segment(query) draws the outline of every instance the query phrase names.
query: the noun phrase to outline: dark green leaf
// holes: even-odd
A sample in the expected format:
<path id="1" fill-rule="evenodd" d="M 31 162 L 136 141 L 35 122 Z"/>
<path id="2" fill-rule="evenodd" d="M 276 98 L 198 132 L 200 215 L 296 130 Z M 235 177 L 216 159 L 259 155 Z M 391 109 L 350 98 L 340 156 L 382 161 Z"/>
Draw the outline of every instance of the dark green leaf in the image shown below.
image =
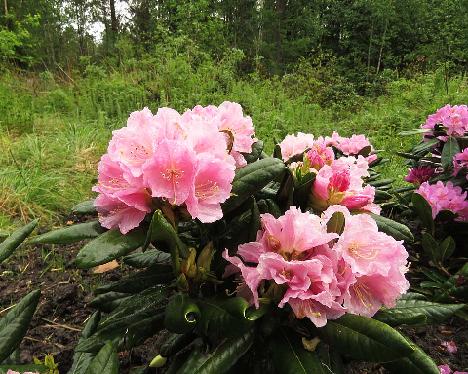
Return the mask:
<path id="1" fill-rule="evenodd" d="M 78 224 L 56 230 L 51 231 L 41 235 L 35 237 L 31 239 L 30 243 L 39 244 L 68 244 L 78 242 L 82 240 L 89 239 L 93 239 L 97 237 L 106 231 L 97 221 L 92 221 Z"/>
<path id="2" fill-rule="evenodd" d="M 325 326 L 319 329 L 320 335 L 336 350 L 355 359 L 373 362 L 381 362 L 394 360 L 410 355 L 414 350 L 411 344 L 397 331 L 385 323 L 369 318 L 349 314 L 346 315 L 336 320 L 329 320 Z"/>
<path id="3" fill-rule="evenodd" d="M 327 223 L 327 232 L 332 233 L 336 233 L 340 235 L 342 234 L 345 226 L 345 218 L 343 213 L 338 211 L 333 213 L 331 217 Z"/>
<path id="4" fill-rule="evenodd" d="M 423 248 L 426 254 L 429 258 L 429 259 L 435 263 L 436 263 L 440 260 L 439 251 L 439 245 L 436 240 L 432 237 L 432 235 L 426 232 L 425 231 L 422 235 L 421 242 Z"/>
<path id="5" fill-rule="evenodd" d="M 117 348 L 115 344 L 109 342 L 103 346 L 98 353 L 92 360 L 89 365 L 86 371 L 86 374 L 119 374 L 119 361 L 117 353 Z"/>
<path id="6" fill-rule="evenodd" d="M 450 257 L 453 253 L 455 249 L 456 245 L 456 244 L 454 240 L 451 236 L 447 236 L 440 244 L 439 247 L 440 253 L 439 251 L 439 256 L 440 260 L 442 263 Z"/>
<path id="7" fill-rule="evenodd" d="M 372 218 L 376 221 L 379 230 L 391 236 L 397 240 L 403 240 L 408 243 L 411 243 L 415 240 L 411 232 L 407 226 L 385 217 L 371 213 Z"/>
<path id="8" fill-rule="evenodd" d="M 125 300 L 129 297 L 129 293 L 113 292 L 109 292 L 107 293 L 101 294 L 92 300 L 88 305 L 99 310 L 104 312 L 109 313 L 116 308 Z"/>
<path id="9" fill-rule="evenodd" d="M 271 346 L 272 354 L 271 356 L 275 369 L 278 374 L 307 374 L 311 373 L 318 374 L 324 374 L 328 372 L 322 364 L 317 353 L 308 351 L 303 347 L 300 335 L 296 333 L 287 333 L 282 327 L 278 334 L 271 339 Z"/>
<path id="10" fill-rule="evenodd" d="M 0 362 L 6 359 L 17 348 L 27 331 L 31 320 L 38 304 L 40 296 L 40 290 L 35 290 L 23 297 L 17 305 L 9 311 L 7 315 L 0 319 Z"/>
<path id="11" fill-rule="evenodd" d="M 174 355 L 193 341 L 195 337 L 195 335 L 191 333 L 186 333 L 184 334 L 171 334 L 165 341 L 162 345 L 160 349 L 160 355 L 164 357 L 168 357 Z"/>
<path id="12" fill-rule="evenodd" d="M 238 207 L 251 196 L 262 189 L 270 182 L 274 180 L 280 180 L 287 168 L 281 160 L 274 158 L 265 158 L 267 159 L 262 159 L 248 165 L 238 170 L 232 184 L 231 196 L 223 205 L 223 211 L 226 213 Z"/>
<path id="13" fill-rule="evenodd" d="M 144 270 L 125 277 L 118 281 L 97 287 L 94 292 L 98 294 L 112 291 L 126 293 L 134 293 L 142 291 L 149 287 L 170 281 L 174 279 L 174 275 L 171 266 L 165 265 L 155 265 Z"/>
<path id="14" fill-rule="evenodd" d="M 68 374 L 85 374 L 88 367 L 90 363 L 94 356 L 94 354 L 82 352 L 74 352 L 72 366 L 68 372 Z M 100 312 L 95 312 L 89 319 L 84 328 L 81 334 L 80 341 L 82 341 L 87 338 L 91 336 L 96 330 L 98 326 L 100 319 Z"/>
<path id="15" fill-rule="evenodd" d="M 458 144 L 457 139 L 453 137 L 449 137 L 443 148 L 441 158 L 441 162 L 444 169 L 448 169 L 453 167 L 453 158 L 456 154 L 460 152 L 460 148 Z"/>
<path id="16" fill-rule="evenodd" d="M 437 366 L 432 359 L 421 350 L 418 346 L 414 346 L 415 351 L 407 357 L 390 362 L 384 364 L 385 367 L 390 370 L 390 372 L 398 374 L 439 374 L 440 372 Z"/>
<path id="17" fill-rule="evenodd" d="M 390 185 L 396 180 L 392 179 L 378 179 L 376 180 L 368 183 L 368 184 L 373 186 L 377 188 L 381 188 L 381 187 Z"/>
<path id="18" fill-rule="evenodd" d="M 19 229 L 9 236 L 4 241 L 0 243 L 0 264 L 5 260 L 12 255 L 12 254 L 19 246 L 30 234 L 36 226 L 38 221 L 34 220 L 25 226 Z"/>
<path id="19" fill-rule="evenodd" d="M 251 210 L 251 215 L 250 222 L 248 228 L 249 233 L 248 238 L 249 241 L 255 241 L 256 239 L 257 233 L 260 228 L 260 214 L 258 206 L 255 200 L 254 198 Z"/>
<path id="20" fill-rule="evenodd" d="M 144 244 L 145 237 L 143 231 L 140 229 L 135 229 L 125 235 L 121 234 L 118 230 L 111 230 L 104 233 L 84 246 L 78 254 L 75 261 L 78 268 L 88 269 L 111 261 L 129 253 Z"/>
<path id="21" fill-rule="evenodd" d="M 389 309 L 385 308 L 378 312 L 374 317 L 375 318 L 390 325 L 395 326 L 402 324 L 418 324 L 422 322 L 432 323 L 441 322 L 452 316 L 459 310 L 463 309 L 466 305 L 462 304 L 441 304 L 429 301 L 414 299 L 400 299 L 394 308 Z"/>
<path id="22" fill-rule="evenodd" d="M 135 253 L 130 255 L 123 258 L 124 263 L 133 267 L 138 268 L 144 268 L 152 266 L 158 264 L 170 264 L 171 255 L 167 252 L 163 252 L 157 249 L 153 249 L 140 253 Z"/>
<path id="23" fill-rule="evenodd" d="M 248 154 L 243 153 L 244 157 L 249 164 L 254 162 L 259 159 L 264 147 L 264 145 L 263 141 L 259 140 L 257 142 L 252 145 L 252 153 Z"/>
<path id="24" fill-rule="evenodd" d="M 182 334 L 186 333 L 194 329 L 200 318 L 200 310 L 196 303 L 185 294 L 181 293 L 178 293 L 171 298 L 165 312 L 165 326 L 169 331 Z"/>
<path id="25" fill-rule="evenodd" d="M 435 145 L 436 145 L 440 142 L 439 141 L 438 139 L 429 139 L 431 140 L 421 142 L 412 149 L 412 153 L 415 153 L 423 155 L 430 151 Z"/>
<path id="26" fill-rule="evenodd" d="M 73 207 L 72 208 L 72 212 L 76 214 L 86 215 L 89 214 L 93 214 L 97 213 L 97 211 L 94 205 L 94 200 L 89 200 L 78 204 Z"/>
<path id="27" fill-rule="evenodd" d="M 360 155 L 364 157 L 366 157 L 370 155 L 372 151 L 372 146 L 369 145 L 364 147 L 359 151 L 358 155 Z"/>
<path id="28" fill-rule="evenodd" d="M 251 329 L 238 337 L 227 339 L 222 343 L 216 347 L 214 351 L 206 354 L 202 353 L 198 350 L 194 350 L 182 366 L 177 372 L 179 374 L 219 374 L 226 373 L 250 348 L 253 342 L 255 332 Z"/>
<path id="29" fill-rule="evenodd" d="M 413 193 L 411 199 L 413 207 L 420 219 L 422 223 L 422 225 L 432 233 L 434 232 L 434 221 L 432 217 L 432 209 L 428 202 L 426 201 L 424 197 L 417 193 Z"/>

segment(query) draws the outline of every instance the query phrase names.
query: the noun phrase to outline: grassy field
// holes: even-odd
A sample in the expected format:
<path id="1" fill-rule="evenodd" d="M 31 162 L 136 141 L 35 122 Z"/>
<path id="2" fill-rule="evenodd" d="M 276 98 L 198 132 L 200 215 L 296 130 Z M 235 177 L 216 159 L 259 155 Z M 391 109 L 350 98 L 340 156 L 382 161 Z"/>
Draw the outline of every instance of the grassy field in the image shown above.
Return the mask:
<path id="1" fill-rule="evenodd" d="M 448 95 L 437 73 L 410 80 L 401 79 L 388 84 L 385 93 L 376 98 L 364 98 L 357 96 L 341 100 L 338 91 L 336 100 L 330 105 L 317 105 L 313 88 L 298 89 L 278 79 L 264 80 L 255 76 L 239 81 L 227 66 L 212 67 L 200 66 L 195 70 L 175 60 L 155 69 L 134 69 L 105 72 L 97 68 L 91 69 L 78 78 L 54 76 L 48 73 L 32 76 L 20 76 L 12 73 L 4 74 L 0 80 L 0 231 L 7 231 L 25 221 L 39 216 L 42 226 L 54 224 L 74 204 L 92 196 L 90 190 L 96 178 L 96 163 L 105 150 L 113 129 L 123 126 L 128 113 L 146 106 L 153 110 L 160 106 L 172 106 L 179 110 L 199 104 L 217 104 L 225 100 L 238 101 L 253 119 L 258 137 L 266 142 L 268 151 L 272 151 L 275 140 L 280 140 L 288 133 L 302 131 L 324 136 L 336 130 L 342 134 L 365 133 L 391 162 L 385 167 L 384 174 L 401 180 L 406 171 L 403 162 L 394 152 L 407 148 L 417 137 L 399 137 L 399 131 L 415 128 L 434 110 L 447 103 L 468 103 L 467 81 L 460 78 L 451 78 Z"/>

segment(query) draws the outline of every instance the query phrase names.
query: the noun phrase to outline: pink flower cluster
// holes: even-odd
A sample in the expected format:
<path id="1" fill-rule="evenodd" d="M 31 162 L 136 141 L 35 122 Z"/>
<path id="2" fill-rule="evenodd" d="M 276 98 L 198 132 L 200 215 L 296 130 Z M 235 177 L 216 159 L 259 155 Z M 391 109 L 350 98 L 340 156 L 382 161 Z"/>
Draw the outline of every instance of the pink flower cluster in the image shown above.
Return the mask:
<path id="1" fill-rule="evenodd" d="M 318 165 L 317 171 L 324 164 L 331 162 L 335 157 L 332 146 L 346 156 L 358 156 L 364 148 L 369 147 L 371 153 L 374 150 L 369 140 L 363 135 L 353 135 L 349 138 L 340 136 L 335 130 L 331 137 L 320 137 L 315 140 L 313 135 L 300 132 L 295 135 L 287 135 L 280 145 L 282 160 L 287 161 L 294 156 L 299 155 L 308 150 L 307 155 L 313 166 Z M 374 153 L 366 157 L 369 164 L 374 161 L 377 157 Z"/>
<path id="2" fill-rule="evenodd" d="M 468 221 L 468 210 L 467 191 L 463 192 L 462 187 L 454 186 L 452 182 L 448 182 L 444 185 L 443 181 L 439 181 L 434 184 L 430 184 L 427 182 L 422 183 L 416 192 L 425 198 L 425 199 L 430 205 L 432 209 L 432 217 L 435 218 L 441 211 L 446 210 L 450 211 L 457 215 L 457 221 Z"/>
<path id="3" fill-rule="evenodd" d="M 369 176 L 368 168 L 368 164 L 363 156 L 352 157 L 348 156 L 334 160 L 330 165 L 324 165 L 318 172 L 312 187 L 312 207 L 318 211 L 322 211 L 328 207 L 334 205 L 342 205 L 352 210 L 367 210 L 379 214 L 380 210 L 379 206 L 373 203 L 375 195 L 375 187 L 368 185 L 364 186 L 363 178 Z"/>
<path id="4" fill-rule="evenodd" d="M 193 218 L 197 218 L 204 222 L 212 222 L 222 217 L 221 205 L 230 195 L 235 168 L 247 164 L 242 154 L 251 152 L 252 144 L 256 141 L 251 118 L 245 116 L 239 103 L 224 102 L 218 107 L 210 106 L 205 108 L 198 106 L 182 115 L 170 108 L 160 108 L 154 116 L 148 108 L 131 114 L 124 128 L 114 131 L 106 154 L 102 156 L 98 168 L 98 184 L 92 189 L 99 194 L 95 202 L 102 226 L 110 229 L 118 227 L 123 234 L 139 225 L 147 213 L 153 210 L 153 197 L 175 206 L 184 206 Z"/>
<path id="5" fill-rule="evenodd" d="M 464 371 L 458 371 L 452 372 L 452 369 L 448 366 L 450 365 L 445 364 L 443 365 L 438 366 L 440 373 L 441 374 L 468 374 L 468 372 Z"/>
<path id="6" fill-rule="evenodd" d="M 420 127 L 429 131 L 425 134 L 432 134 L 438 124 L 443 127 L 449 136 L 464 136 L 468 131 L 468 109 L 467 105 L 456 105 L 452 106 L 448 104 L 437 110 L 435 114 L 429 115 L 425 123 Z M 446 137 L 442 136 L 438 138 L 445 141 Z"/>
<path id="7" fill-rule="evenodd" d="M 352 215 L 344 206 L 333 206 L 326 210 L 321 217 L 292 207 L 282 216 L 277 219 L 269 214 L 263 214 L 261 218 L 262 228 L 257 232 L 257 241 L 239 245 L 236 256 L 230 256 L 226 249 L 222 256 L 232 264 L 226 268 L 226 276 L 240 272 L 241 284 L 237 291 L 257 307 L 272 287 L 279 287 L 283 292 L 278 306 L 283 307 L 288 303 L 297 318 L 308 318 L 318 327 L 324 326 L 328 319 L 335 319 L 347 313 L 357 314 L 372 317 L 382 305 L 389 307 L 394 306 L 397 298 L 408 290 L 409 284 L 405 277 L 408 255 L 402 243 L 379 231 L 374 220 L 367 214 Z M 342 212 L 345 218 L 344 230 L 341 235 L 327 232 L 327 223 L 336 211 Z"/>

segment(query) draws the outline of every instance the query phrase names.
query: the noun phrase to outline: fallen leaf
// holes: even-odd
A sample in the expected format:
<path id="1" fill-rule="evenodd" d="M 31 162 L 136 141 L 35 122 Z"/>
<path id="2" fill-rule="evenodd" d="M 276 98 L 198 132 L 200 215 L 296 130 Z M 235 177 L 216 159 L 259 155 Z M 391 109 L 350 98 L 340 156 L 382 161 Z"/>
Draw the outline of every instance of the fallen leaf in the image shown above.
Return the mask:
<path id="1" fill-rule="evenodd" d="M 94 268 L 93 273 L 96 274 L 100 274 L 113 270 L 119 266 L 119 263 L 115 260 L 112 261 L 101 265 L 100 265 Z"/>

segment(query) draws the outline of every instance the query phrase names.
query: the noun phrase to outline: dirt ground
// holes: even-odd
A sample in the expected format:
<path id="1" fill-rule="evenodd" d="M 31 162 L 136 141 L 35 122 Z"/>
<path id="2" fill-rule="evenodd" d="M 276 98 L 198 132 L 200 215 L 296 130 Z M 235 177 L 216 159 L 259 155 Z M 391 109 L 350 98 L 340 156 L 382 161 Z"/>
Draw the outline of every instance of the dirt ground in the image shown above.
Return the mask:
<path id="1" fill-rule="evenodd" d="M 9 261 L 0 266 L 0 317 L 7 313 L 2 311 L 18 301 L 23 296 L 34 289 L 40 288 L 42 292 L 41 300 L 30 328 L 21 345 L 21 360 L 26 363 L 32 361 L 33 356 L 42 357 L 46 354 L 53 354 L 58 365 L 60 373 L 66 373 L 71 364 L 74 346 L 76 345 L 83 324 L 94 311 L 86 305 L 92 298 L 92 288 L 102 282 L 119 279 L 123 270 L 117 269 L 101 275 L 93 274 L 89 271 L 79 271 L 68 265 L 80 247 L 72 246 L 25 247 Z M 437 364 L 448 364 L 453 370 L 468 371 L 468 324 L 460 319 L 454 318 L 442 324 L 413 328 L 405 327 L 401 330 L 422 347 L 425 352 L 432 356 Z M 144 346 L 121 355 L 122 373 L 128 372 L 129 367 L 146 363 L 157 354 L 157 346 L 156 337 L 146 342 Z M 384 369 L 378 365 L 351 363 L 348 367 L 348 373 L 358 374 L 369 373 L 385 373 Z M 458 352 L 450 355 L 440 343 L 453 339 L 458 347 Z"/>

